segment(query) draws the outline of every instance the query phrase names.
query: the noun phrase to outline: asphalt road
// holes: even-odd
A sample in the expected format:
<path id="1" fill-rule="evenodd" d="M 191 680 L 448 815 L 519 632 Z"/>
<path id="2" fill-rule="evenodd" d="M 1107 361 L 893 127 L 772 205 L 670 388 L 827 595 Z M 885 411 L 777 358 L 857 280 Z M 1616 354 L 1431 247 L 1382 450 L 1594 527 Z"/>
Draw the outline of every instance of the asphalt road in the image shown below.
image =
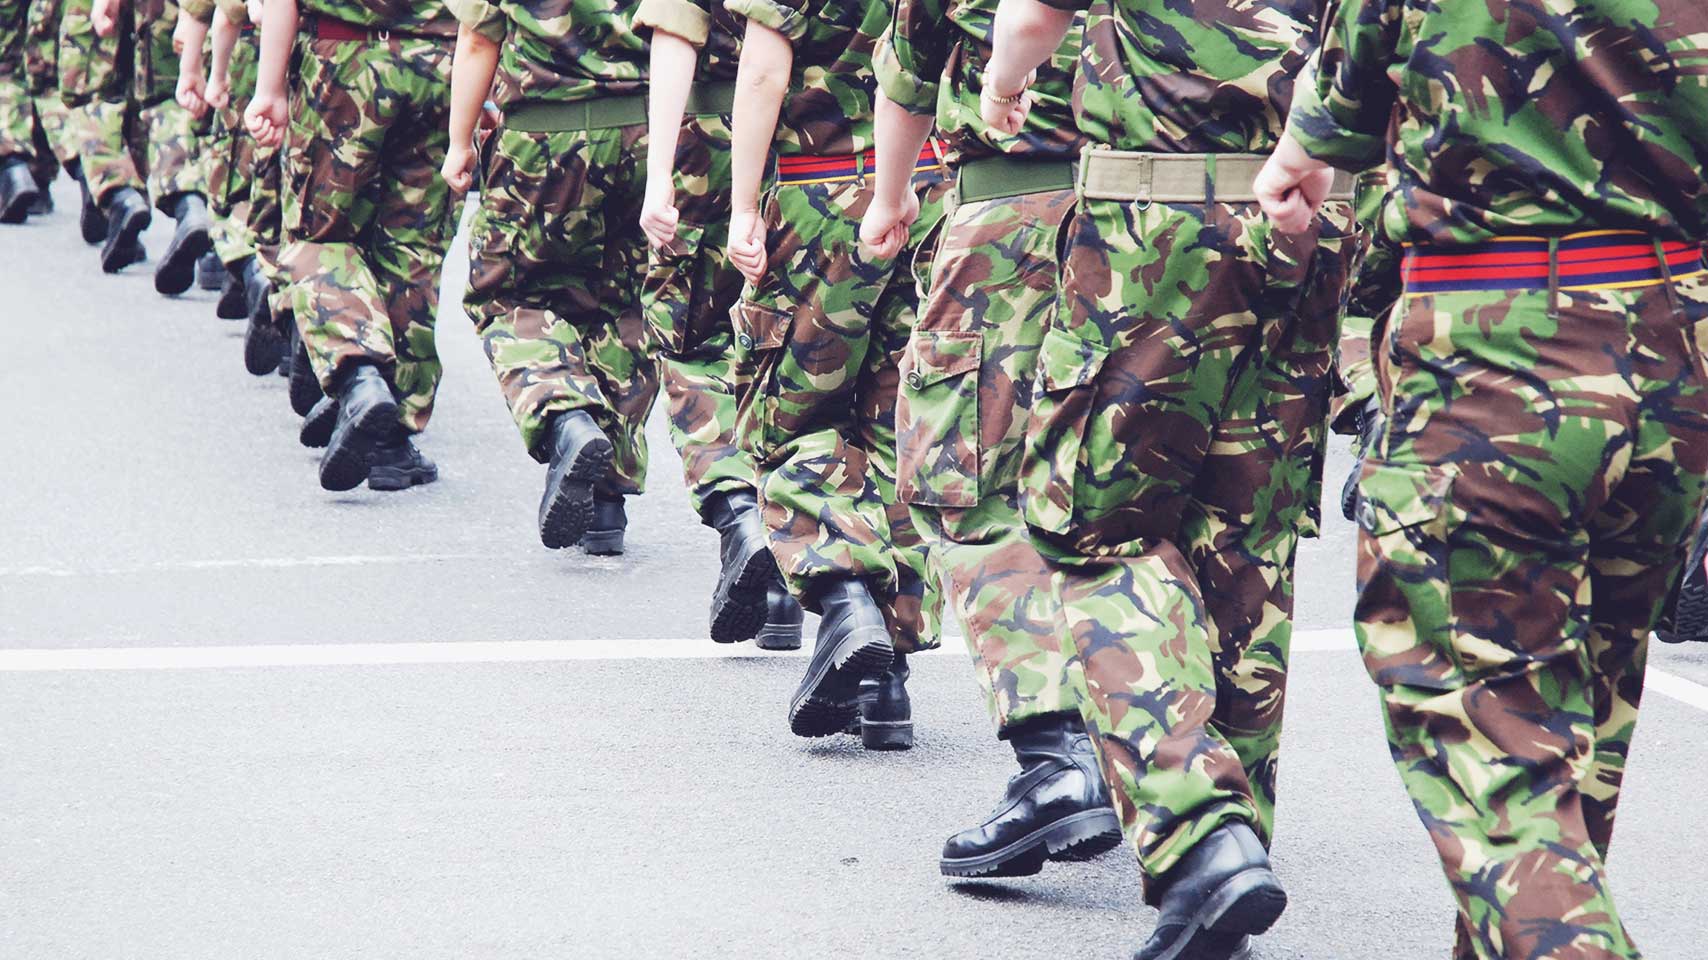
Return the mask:
<path id="1" fill-rule="evenodd" d="M 918 658 L 913 686 L 920 742 L 909 754 L 867 755 L 849 742 L 801 742 L 787 735 L 782 709 L 801 661 L 702 641 L 717 542 L 685 505 L 677 458 L 657 421 L 650 492 L 630 505 L 630 553 L 611 560 L 540 549 L 532 527 L 542 469 L 525 456 L 459 302 L 461 243 L 448 270 L 440 339 L 448 374 L 425 450 L 441 467 L 440 483 L 403 494 L 321 492 L 277 378 L 253 379 L 241 370 L 239 325 L 214 319 L 210 294 L 159 299 L 145 267 L 108 279 L 75 234 L 73 193 L 60 183 L 55 218 L 0 230 L 0 959 L 210 958 L 1122 957 L 1143 940 L 1150 920 L 1127 852 L 1017 881 L 952 885 L 935 871 L 941 839 L 985 813 L 1012 764 L 992 735 L 960 653 Z M 1299 558 L 1299 622 L 1315 639 L 1293 666 L 1276 858 L 1294 905 L 1256 953 L 1265 960 L 1407 960 L 1446 957 L 1453 923 L 1447 889 L 1385 753 L 1373 691 L 1356 657 L 1337 640 L 1351 610 L 1352 531 L 1334 516 Z M 1708 927 L 1697 893 L 1707 885 L 1707 649 L 1656 649 L 1653 665 L 1671 684 L 1646 699 L 1611 866 L 1618 904 L 1651 959 L 1703 957 Z M 19 652 L 131 647 L 143 669 L 22 670 Z M 542 641 L 516 662 L 422 662 L 421 643 L 487 660 L 485 641 Z M 365 650 L 366 665 L 270 666 L 266 649 Z M 172 668 L 171 647 L 216 654 L 244 647 L 221 669 Z M 162 252 L 169 233 L 158 221 L 146 242 Z"/>

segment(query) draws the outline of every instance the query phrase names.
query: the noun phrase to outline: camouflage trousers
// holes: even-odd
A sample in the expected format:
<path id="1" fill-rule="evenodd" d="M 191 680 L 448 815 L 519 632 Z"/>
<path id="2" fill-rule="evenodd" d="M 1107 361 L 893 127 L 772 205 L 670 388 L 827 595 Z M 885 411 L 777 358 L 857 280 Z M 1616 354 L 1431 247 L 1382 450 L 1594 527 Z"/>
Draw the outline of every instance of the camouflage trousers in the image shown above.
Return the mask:
<path id="1" fill-rule="evenodd" d="M 1340 332 L 1337 359 L 1338 386 L 1330 410 L 1330 425 L 1336 433 L 1351 434 L 1357 431 L 1357 415 L 1378 393 L 1371 348 L 1384 334 L 1388 317 L 1400 295 L 1401 245 L 1394 240 L 1383 218 L 1392 196 L 1386 169 L 1378 169 L 1359 176 L 1354 203 L 1356 216 L 1363 230 L 1365 242 L 1356 262 Z"/>
<path id="2" fill-rule="evenodd" d="M 885 611 L 893 642 L 902 653 L 937 645 L 940 598 L 928 566 L 928 551 L 905 505 L 896 496 L 895 408 L 899 378 L 898 365 L 916 319 L 918 295 L 912 264 L 915 249 L 938 218 L 949 183 L 940 171 L 915 176 L 922 212 L 910 242 L 895 262 L 867 260 L 859 246 L 858 227 L 871 197 L 869 180 L 778 185 L 765 201 L 770 268 L 759 284 L 747 287 L 736 311 L 740 443 L 756 459 L 760 474 L 760 498 L 771 547 L 791 592 L 810 610 L 818 611 L 813 581 L 833 576 L 866 579 Z"/>
<path id="3" fill-rule="evenodd" d="M 44 187 L 53 182 L 61 165 L 77 159 L 77 141 L 70 110 L 55 95 L 31 96 L 27 90 L 25 78 L 18 75 L 0 75 L 0 162 L 19 158 L 27 163 L 36 182 Z"/>
<path id="4" fill-rule="evenodd" d="M 1367 669 L 1380 690 L 1392 757 L 1437 850 L 1460 907 L 1460 958 L 1638 958 L 1611 899 L 1605 861 L 1642 690 L 1648 636 L 1673 583 L 1704 496 L 1708 465 L 1708 275 L 1700 272 L 1673 285 L 1559 292 L 1552 311 L 1547 291 L 1474 291 L 1407 295 L 1397 311 L 1377 363 L 1388 427 L 1362 474 L 1356 627 Z"/>
<path id="5" fill-rule="evenodd" d="M 277 162 L 277 151 L 260 148 L 244 127 L 243 114 L 254 91 L 259 53 L 251 35 L 239 39 L 232 51 L 228 69 L 230 99 L 226 108 L 214 112 L 205 151 L 208 174 L 210 207 L 216 216 L 213 232 L 215 250 L 224 264 L 235 264 L 256 253 L 258 242 L 250 223 L 251 195 L 258 163 Z"/>
<path id="6" fill-rule="evenodd" d="M 659 386 L 640 298 L 640 279 L 646 268 L 646 241 L 638 223 L 643 198 L 647 130 L 644 124 L 598 130 L 531 133 L 503 128 L 488 141 L 480 210 L 470 237 L 470 278 L 464 304 L 479 333 L 528 452 L 542 463 L 550 460 L 547 430 L 552 415 L 583 409 L 597 422 L 615 448 L 610 470 L 600 489 L 604 493 L 630 495 L 643 493 L 649 453 L 643 428 Z"/>
<path id="7" fill-rule="evenodd" d="M 323 389 L 329 389 L 336 374 L 355 363 L 370 363 L 385 373 L 398 400 L 400 422 L 409 433 L 421 432 L 430 418 L 442 370 L 435 339 L 439 271 L 456 225 L 453 197 L 439 173 L 446 153 L 451 44 L 443 40 L 394 37 L 372 42 L 302 39 L 300 80 L 292 92 L 290 123 L 285 147 L 281 245 L 277 265 L 305 348 Z"/>
<path id="8" fill-rule="evenodd" d="M 1074 205 L 1074 191 L 1064 190 L 966 203 L 949 208 L 931 261 L 929 290 L 900 366 L 902 383 L 897 406 L 898 496 L 911 505 L 915 525 L 925 533 L 942 588 L 960 620 L 986 700 L 1000 732 L 1040 715 L 1078 710 L 1078 696 L 1071 691 L 1072 650 L 1063 639 L 1050 566 L 1030 543 L 1018 508 L 1021 456 L 1041 343 L 1056 309 L 1058 272 L 1056 243 L 1060 226 Z"/>
<path id="9" fill-rule="evenodd" d="M 160 211 L 170 213 L 178 197 L 186 193 L 205 193 L 207 172 L 199 157 L 199 138 L 193 116 L 169 99 L 143 108 L 131 102 L 96 100 L 81 108 L 85 121 L 76 125 L 82 132 L 79 151 L 83 173 L 92 195 L 102 204 L 115 189 L 129 187 L 152 197 Z"/>
<path id="10" fill-rule="evenodd" d="M 665 249 L 651 249 L 641 296 L 643 310 L 659 348 L 659 377 L 667 401 L 671 436 L 681 456 L 691 504 L 702 516 L 708 496 L 757 487 L 757 471 L 752 457 L 736 442 L 735 342 L 729 312 L 740 297 L 743 279 L 725 257 L 728 233 L 731 173 L 727 119 L 716 116 L 685 117 L 679 136 L 674 177 L 675 203 L 680 215 L 676 240 Z"/>
<path id="11" fill-rule="evenodd" d="M 1161 876 L 1207 834 L 1231 819 L 1249 822 L 1263 838 L 1270 837 L 1292 611 L 1292 568 L 1298 536 L 1314 533 L 1320 497 L 1320 465 L 1339 303 L 1353 251 L 1350 205 L 1331 203 L 1312 229 L 1297 237 L 1274 235 L 1255 204 L 1129 204 L 1084 199 L 1064 232 L 1062 296 L 1053 327 L 1044 335 L 1021 472 L 1021 509 L 1038 549 L 1053 563 L 1065 629 L 1081 662 L 1087 694 L 1081 705 L 1117 809 L 1147 877 Z"/>

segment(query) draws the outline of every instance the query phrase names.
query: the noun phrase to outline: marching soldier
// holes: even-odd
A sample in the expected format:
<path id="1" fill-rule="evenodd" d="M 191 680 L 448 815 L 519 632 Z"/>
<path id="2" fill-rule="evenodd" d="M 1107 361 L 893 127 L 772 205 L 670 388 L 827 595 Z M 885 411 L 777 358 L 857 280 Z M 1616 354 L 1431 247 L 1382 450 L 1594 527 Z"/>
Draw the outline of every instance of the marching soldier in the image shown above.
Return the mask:
<path id="1" fill-rule="evenodd" d="M 1333 165 L 1349 171 L 1392 163 L 1406 217 L 1402 297 L 1376 358 L 1385 424 L 1360 479 L 1357 637 L 1385 711 L 1391 754 L 1437 849 L 1459 907 L 1458 958 L 1638 958 L 1613 900 L 1605 862 L 1643 683 L 1647 642 L 1678 571 L 1708 483 L 1708 400 L 1702 328 L 1708 317 L 1708 182 L 1700 159 L 1708 154 L 1708 7 L 1696 0 L 1588 0 L 1548 9 L 1504 1 L 1446 6 L 1409 0 L 1345 0 L 1328 26 L 1313 83 L 1300 86 L 1285 137 L 1263 175 L 1259 193 L 1278 230 L 1306 227 Z"/>

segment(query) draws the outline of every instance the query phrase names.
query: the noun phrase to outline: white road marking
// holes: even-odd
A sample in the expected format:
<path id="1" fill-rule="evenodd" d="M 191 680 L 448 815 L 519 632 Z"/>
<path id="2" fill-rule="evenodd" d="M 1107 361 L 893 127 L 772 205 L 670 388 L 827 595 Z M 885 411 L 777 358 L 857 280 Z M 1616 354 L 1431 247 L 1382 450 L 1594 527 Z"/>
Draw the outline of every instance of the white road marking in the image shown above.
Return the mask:
<path id="1" fill-rule="evenodd" d="M 811 647 L 791 653 L 761 651 L 749 643 L 721 645 L 704 638 L 661 638 L 653 639 L 616 639 L 357 643 L 43 649 L 0 649 L 0 673 L 67 671 L 110 671 L 510 663 L 651 659 L 688 659 L 801 657 Z M 1708 713 L 1708 686 L 1650 667 L 1646 688 Z M 1293 653 L 1355 652 L 1354 632 L 1344 628 L 1299 631 L 1293 638 Z M 945 636 L 942 646 L 929 655 L 966 656 L 961 637 Z"/>

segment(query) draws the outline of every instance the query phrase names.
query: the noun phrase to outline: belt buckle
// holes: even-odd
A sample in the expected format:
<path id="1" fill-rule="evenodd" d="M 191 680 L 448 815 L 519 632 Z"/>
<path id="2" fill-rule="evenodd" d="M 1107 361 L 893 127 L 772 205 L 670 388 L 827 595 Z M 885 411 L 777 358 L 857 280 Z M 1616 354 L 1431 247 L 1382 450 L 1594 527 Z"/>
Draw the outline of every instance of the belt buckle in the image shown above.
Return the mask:
<path id="1" fill-rule="evenodd" d="M 375 37 L 382 43 L 389 43 L 391 40 L 391 31 L 388 29 L 381 29 L 374 32 Z"/>

